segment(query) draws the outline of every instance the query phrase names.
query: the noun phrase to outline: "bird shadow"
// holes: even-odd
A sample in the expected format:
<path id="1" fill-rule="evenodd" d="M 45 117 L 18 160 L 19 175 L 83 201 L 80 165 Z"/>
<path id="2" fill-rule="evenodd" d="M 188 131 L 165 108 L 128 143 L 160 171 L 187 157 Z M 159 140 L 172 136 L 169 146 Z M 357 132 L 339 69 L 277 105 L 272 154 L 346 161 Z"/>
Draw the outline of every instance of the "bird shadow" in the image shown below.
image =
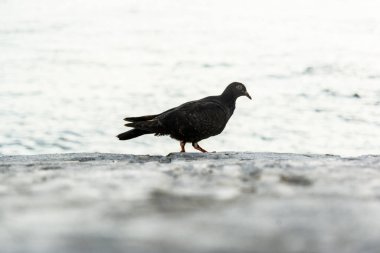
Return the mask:
<path id="1" fill-rule="evenodd" d="M 193 158 L 199 157 L 203 157 L 208 155 L 209 154 L 215 154 L 216 152 L 217 151 L 214 151 L 210 152 L 203 153 L 197 152 L 171 152 L 165 156 L 168 157 L 195 157 Z"/>

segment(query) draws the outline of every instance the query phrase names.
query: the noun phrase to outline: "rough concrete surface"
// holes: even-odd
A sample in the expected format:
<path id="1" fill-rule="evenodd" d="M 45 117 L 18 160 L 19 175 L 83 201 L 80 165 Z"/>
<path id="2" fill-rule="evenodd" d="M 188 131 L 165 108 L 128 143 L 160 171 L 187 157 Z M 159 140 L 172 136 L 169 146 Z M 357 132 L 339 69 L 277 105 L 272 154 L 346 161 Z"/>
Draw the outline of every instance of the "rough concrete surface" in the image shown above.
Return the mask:
<path id="1" fill-rule="evenodd" d="M 6 253 L 133 252 L 140 253 L 203 252 L 266 252 L 270 253 L 305 252 L 380 252 L 380 156 L 365 156 L 345 158 L 329 155 L 309 155 L 266 153 L 240 153 L 228 152 L 206 154 L 176 153 L 165 156 L 143 156 L 93 153 L 65 154 L 26 156 L 0 156 L 0 253 Z"/>

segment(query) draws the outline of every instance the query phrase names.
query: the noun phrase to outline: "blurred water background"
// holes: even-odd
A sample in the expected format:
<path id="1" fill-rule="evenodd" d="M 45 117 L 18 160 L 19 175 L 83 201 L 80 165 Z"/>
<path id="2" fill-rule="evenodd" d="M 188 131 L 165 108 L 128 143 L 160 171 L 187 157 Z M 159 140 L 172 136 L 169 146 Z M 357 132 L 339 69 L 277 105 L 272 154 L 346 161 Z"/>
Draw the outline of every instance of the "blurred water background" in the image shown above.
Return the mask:
<path id="1" fill-rule="evenodd" d="M 0 0 L 0 155 L 66 152 L 110 152 L 144 154 L 165 154 L 179 150 L 178 142 L 167 137 L 144 136 L 128 142 L 118 141 L 114 136 L 125 130 L 122 117 L 158 113 L 187 101 L 218 94 L 232 81 L 240 81 L 246 85 L 254 100 L 239 97 L 236 111 L 222 135 L 200 142 L 201 146 L 210 151 L 258 151 L 320 153 L 355 155 L 380 152 L 380 1 L 326 0 L 270 0 L 264 1 L 242 0 L 230 1 L 210 0 L 206 1 L 162 0 L 65 0 Z"/>

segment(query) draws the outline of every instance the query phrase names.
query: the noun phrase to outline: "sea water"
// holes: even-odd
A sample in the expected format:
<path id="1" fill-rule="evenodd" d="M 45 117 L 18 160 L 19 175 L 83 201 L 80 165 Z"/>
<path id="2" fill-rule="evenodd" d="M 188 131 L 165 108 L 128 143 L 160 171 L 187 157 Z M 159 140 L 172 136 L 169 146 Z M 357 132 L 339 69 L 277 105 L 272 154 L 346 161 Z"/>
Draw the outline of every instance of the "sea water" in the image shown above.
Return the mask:
<path id="1" fill-rule="evenodd" d="M 208 151 L 258 151 L 314 153 L 330 153 L 344 155 L 356 155 L 380 152 L 380 1 L 326 0 L 270 0 L 266 1 L 240 0 L 230 1 L 210 0 L 206 1 L 162 0 L 65 0 L 0 0 L 0 155 L 74 152 L 109 152 L 143 154 L 165 154 L 180 150 L 178 141 L 168 138 L 148 135 L 129 141 L 120 141 L 114 136 L 128 129 L 123 126 L 123 117 L 158 113 L 188 101 L 221 93 L 230 82 L 239 81 L 245 84 L 253 99 L 238 98 L 235 112 L 222 134 L 199 142 Z M 193 151 L 189 144 L 186 150 Z"/>

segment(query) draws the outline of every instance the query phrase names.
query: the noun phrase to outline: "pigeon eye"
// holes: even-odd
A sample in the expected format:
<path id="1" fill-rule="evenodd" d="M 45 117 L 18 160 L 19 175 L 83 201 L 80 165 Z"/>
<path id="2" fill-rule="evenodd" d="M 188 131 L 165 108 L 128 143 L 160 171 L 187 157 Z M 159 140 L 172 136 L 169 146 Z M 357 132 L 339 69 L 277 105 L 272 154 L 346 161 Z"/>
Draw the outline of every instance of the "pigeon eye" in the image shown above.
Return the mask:
<path id="1" fill-rule="evenodd" d="M 235 87 L 239 90 L 242 90 L 243 86 L 242 88 L 242 85 L 238 85 Z"/>

